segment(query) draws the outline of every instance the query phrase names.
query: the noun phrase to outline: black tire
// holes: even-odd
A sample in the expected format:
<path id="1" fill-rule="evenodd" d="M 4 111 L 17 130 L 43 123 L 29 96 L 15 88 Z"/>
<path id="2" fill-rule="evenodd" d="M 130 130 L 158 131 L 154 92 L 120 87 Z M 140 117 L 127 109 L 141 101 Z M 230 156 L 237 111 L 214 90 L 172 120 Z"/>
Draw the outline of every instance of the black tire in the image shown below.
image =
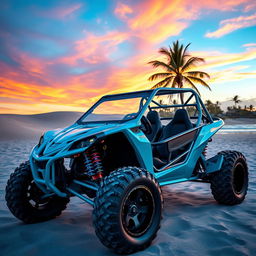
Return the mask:
<path id="1" fill-rule="evenodd" d="M 162 216 L 162 211 L 163 201 L 161 191 L 159 185 L 152 175 L 145 170 L 134 167 L 124 167 L 113 172 L 101 182 L 100 187 L 96 195 L 93 213 L 93 221 L 96 234 L 102 243 L 107 247 L 114 250 L 114 252 L 122 254 L 129 254 L 143 249 L 149 246 L 156 235 L 160 227 L 160 223 Z"/>
<path id="2" fill-rule="evenodd" d="M 30 167 L 29 162 L 21 164 L 11 175 L 7 183 L 6 190 L 6 195 L 5 197 L 8 207 L 14 216 L 26 223 L 33 223 L 45 221 L 52 219 L 60 215 L 65 208 L 69 201 L 69 198 L 61 198 L 57 196 L 53 196 L 42 200 L 40 197 L 44 194 L 36 185 L 33 181 L 33 179 Z"/>
<path id="3" fill-rule="evenodd" d="M 216 201 L 221 204 L 230 205 L 240 204 L 244 200 L 247 193 L 248 185 L 248 167 L 246 161 L 246 159 L 242 153 L 235 151 L 224 151 L 217 153 L 224 156 L 224 160 L 220 171 L 217 172 L 212 175 L 210 180 L 212 193 Z"/>

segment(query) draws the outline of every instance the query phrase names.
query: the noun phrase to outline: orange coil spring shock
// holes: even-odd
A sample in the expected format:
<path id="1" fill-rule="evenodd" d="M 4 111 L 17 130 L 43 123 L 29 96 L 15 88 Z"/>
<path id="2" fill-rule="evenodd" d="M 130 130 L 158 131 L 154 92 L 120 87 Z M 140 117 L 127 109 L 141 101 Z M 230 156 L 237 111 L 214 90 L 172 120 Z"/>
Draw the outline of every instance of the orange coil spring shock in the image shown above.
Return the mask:
<path id="1" fill-rule="evenodd" d="M 103 178 L 103 169 L 102 160 L 100 155 L 97 151 L 95 147 L 93 147 L 93 148 L 87 151 L 85 157 L 85 167 L 89 176 L 91 176 L 93 180 L 97 180 Z"/>
<path id="2" fill-rule="evenodd" d="M 99 179 L 103 177 L 103 167 L 101 157 L 99 153 L 98 151 L 97 153 L 95 146 L 93 149 L 92 147 L 91 159 L 94 166 L 96 172 L 95 173 L 92 177 L 92 179 Z"/>

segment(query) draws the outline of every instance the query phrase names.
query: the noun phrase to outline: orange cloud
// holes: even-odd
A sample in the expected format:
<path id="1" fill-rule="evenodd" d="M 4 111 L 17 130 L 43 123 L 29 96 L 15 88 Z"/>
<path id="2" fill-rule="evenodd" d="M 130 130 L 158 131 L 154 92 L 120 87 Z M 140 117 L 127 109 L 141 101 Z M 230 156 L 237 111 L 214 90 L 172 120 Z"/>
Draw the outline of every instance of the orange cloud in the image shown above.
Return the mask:
<path id="1" fill-rule="evenodd" d="M 247 43 L 249 44 L 244 44 L 243 46 L 248 48 L 252 47 L 256 47 L 256 43 Z"/>
<path id="2" fill-rule="evenodd" d="M 210 84 L 216 84 L 228 82 L 233 81 L 244 80 L 242 79 L 256 78 L 256 71 L 246 72 L 236 72 L 239 70 L 244 69 L 244 67 L 236 66 L 235 67 L 211 73 L 211 78 L 209 81 Z"/>
<path id="3" fill-rule="evenodd" d="M 213 32 L 209 32 L 204 36 L 211 38 L 218 38 L 230 33 L 241 28 L 251 27 L 252 26 L 256 25 L 256 12 L 255 14 L 248 16 L 241 16 L 236 18 L 228 19 L 224 20 L 220 22 L 220 28 L 217 30 Z"/>
<path id="4" fill-rule="evenodd" d="M 167 1 L 156 1 L 154 0 L 152 1 L 139 2 L 134 5 L 130 6 L 122 6 L 118 5 L 115 12 L 119 18 L 123 19 L 124 22 L 126 22 L 129 29 L 129 33 L 131 36 L 139 38 L 144 41 L 147 41 L 147 43 L 157 43 L 162 41 L 171 36 L 177 35 L 184 29 L 189 25 L 188 21 L 193 19 L 198 15 L 192 10 L 186 11 L 187 7 L 187 3 L 182 3 L 177 0 L 171 2 L 166 0 Z M 127 17 L 127 10 L 129 10 L 129 14 L 134 14 Z"/>
<path id="5" fill-rule="evenodd" d="M 218 67 L 232 64 L 241 62 L 246 61 L 252 60 L 256 58 L 256 48 L 252 47 L 247 49 L 243 52 L 239 53 L 226 53 L 215 51 L 217 52 L 202 52 L 204 51 L 197 52 L 193 52 L 192 55 L 204 57 L 206 61 L 201 67 L 205 69 L 210 69 Z"/>
<path id="6" fill-rule="evenodd" d="M 124 32 L 111 31 L 104 35 L 100 35 L 98 36 L 88 32 L 86 32 L 85 39 L 78 40 L 74 44 L 74 53 L 69 56 L 58 59 L 61 63 L 65 63 L 71 65 L 75 65 L 79 63 L 79 61 L 83 60 L 85 62 L 92 64 L 102 63 L 108 60 L 109 55 L 116 50 L 116 46 L 128 39 L 128 34 Z"/>
<path id="7" fill-rule="evenodd" d="M 191 2 L 190 0 L 174 0 L 170 2 L 169 0 L 151 0 L 147 1 L 138 1 L 131 5 L 125 5 L 118 3 L 114 13 L 125 22 L 127 23 L 129 36 L 140 38 L 144 44 L 155 44 L 167 39 L 169 37 L 178 35 L 186 28 L 190 25 L 191 21 L 196 19 L 204 10 L 211 9 L 216 9 L 222 11 L 234 10 L 239 5 L 247 3 L 247 0 L 227 0 L 224 5 L 222 0 L 211 0 L 207 1 L 201 0 L 195 0 Z"/>
<path id="8" fill-rule="evenodd" d="M 123 19 L 126 19 L 128 14 L 134 13 L 133 12 L 133 10 L 127 5 L 123 3 L 118 2 L 120 3 L 117 4 L 117 6 L 114 12 L 117 16 Z"/>
<path id="9" fill-rule="evenodd" d="M 22 99 L 26 98 L 31 99 L 35 99 L 50 98 L 58 100 L 57 99 L 65 98 L 68 96 L 64 93 L 64 89 L 60 88 L 55 88 L 48 86 L 49 87 L 45 86 L 43 87 L 40 85 L 23 83 L 15 81 L 10 79 L 6 79 L 0 78 L 1 88 L 0 87 L 0 92 L 2 97 L 6 97 L 13 98 Z"/>
<path id="10" fill-rule="evenodd" d="M 1 86 L 0 91 L 1 99 L 6 99 L 5 101 L 1 100 L 0 104 L 0 108 L 2 112 L 23 114 L 28 113 L 40 113 L 50 111 L 63 111 L 67 110 L 74 111 L 85 111 L 85 109 L 91 106 L 99 97 L 102 92 L 101 90 L 93 88 L 92 90 L 81 83 L 76 85 L 74 83 L 70 88 L 67 83 L 63 85 L 56 88 L 49 86 L 43 86 L 35 84 L 29 83 L 22 83 L 14 80 L 1 78 L 0 81 Z"/>

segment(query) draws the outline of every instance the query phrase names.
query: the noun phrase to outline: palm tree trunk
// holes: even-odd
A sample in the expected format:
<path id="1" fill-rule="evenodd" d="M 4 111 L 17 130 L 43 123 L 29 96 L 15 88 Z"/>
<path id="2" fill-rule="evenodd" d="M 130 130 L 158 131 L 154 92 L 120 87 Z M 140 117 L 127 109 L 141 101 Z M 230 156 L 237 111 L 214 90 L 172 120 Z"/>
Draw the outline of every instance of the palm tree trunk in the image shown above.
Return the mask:
<path id="1" fill-rule="evenodd" d="M 180 93 L 180 95 L 181 103 L 184 104 L 184 97 L 183 93 Z M 179 88 L 183 88 L 183 83 L 181 80 L 178 86 Z"/>

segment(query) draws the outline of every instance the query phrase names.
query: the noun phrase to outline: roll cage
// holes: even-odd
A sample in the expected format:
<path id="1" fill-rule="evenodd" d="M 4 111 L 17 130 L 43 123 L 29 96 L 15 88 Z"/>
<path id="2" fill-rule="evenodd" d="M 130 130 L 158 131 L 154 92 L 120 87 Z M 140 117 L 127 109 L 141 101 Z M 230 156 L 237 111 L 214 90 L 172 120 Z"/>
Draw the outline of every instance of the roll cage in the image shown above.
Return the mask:
<path id="1" fill-rule="evenodd" d="M 78 124 L 89 123 L 95 123 L 95 122 L 99 123 L 104 122 L 102 123 L 111 122 L 118 122 L 120 123 L 136 119 L 138 123 L 148 108 L 150 110 L 164 108 L 169 108 L 195 106 L 198 112 L 199 112 L 198 119 L 196 126 L 199 126 L 203 118 L 209 122 L 212 122 L 213 120 L 211 116 L 205 107 L 197 93 L 191 89 L 175 88 L 169 89 L 171 88 L 159 88 L 152 90 L 147 90 L 135 92 L 117 94 L 104 96 L 99 100 L 80 117 L 77 121 Z M 95 121 L 83 122 L 83 119 L 90 114 L 102 103 L 106 101 L 113 101 L 123 99 L 129 99 L 137 97 L 141 97 L 139 110 L 133 117 L 127 120 L 123 120 L 115 121 L 117 120 Z M 163 105 L 153 100 L 155 96 L 168 95 L 187 93 L 187 92 L 191 92 L 191 96 L 187 99 L 185 103 L 181 104 Z M 188 104 L 194 96 L 195 98 L 195 104 Z M 157 105 L 155 107 L 151 107 L 150 105 L 151 101 Z"/>
<path id="2" fill-rule="evenodd" d="M 84 122 L 80 121 L 89 114 L 103 102 L 108 101 L 124 99 L 128 99 L 137 97 L 141 97 L 139 110 L 131 119 L 127 120 L 114 121 L 110 120 L 107 122 L 117 122 L 119 123 L 131 121 L 136 121 L 139 126 L 141 123 L 141 119 L 147 110 L 149 111 L 156 110 L 172 108 L 178 108 L 195 107 L 196 110 L 194 114 L 191 118 L 197 120 L 193 128 L 179 134 L 172 136 L 161 141 L 151 142 L 152 147 L 162 144 L 167 144 L 170 153 L 182 147 L 190 144 L 189 148 L 181 154 L 159 169 L 157 169 L 154 165 L 154 169 L 157 173 L 167 169 L 176 164 L 181 163 L 186 161 L 188 155 L 191 150 L 198 131 L 205 123 L 211 123 L 214 121 L 198 95 L 194 90 L 187 88 L 186 89 L 180 88 L 158 88 L 158 89 L 118 94 L 104 96 L 89 109 L 76 123 L 81 124 Z M 186 93 L 192 94 L 186 99 L 184 103 L 176 104 L 162 104 L 154 99 L 160 96 L 167 95 L 171 97 L 175 95 L 185 94 Z M 171 121 L 172 117 L 164 117 L 160 119 L 162 120 Z M 105 122 L 107 121 L 96 121 L 98 123 Z M 192 99 L 194 99 L 194 103 L 191 103 Z M 150 106 L 153 102 L 154 106 Z M 86 122 L 89 123 L 95 123 L 93 122 Z M 197 112 L 199 114 L 196 116 Z"/>

